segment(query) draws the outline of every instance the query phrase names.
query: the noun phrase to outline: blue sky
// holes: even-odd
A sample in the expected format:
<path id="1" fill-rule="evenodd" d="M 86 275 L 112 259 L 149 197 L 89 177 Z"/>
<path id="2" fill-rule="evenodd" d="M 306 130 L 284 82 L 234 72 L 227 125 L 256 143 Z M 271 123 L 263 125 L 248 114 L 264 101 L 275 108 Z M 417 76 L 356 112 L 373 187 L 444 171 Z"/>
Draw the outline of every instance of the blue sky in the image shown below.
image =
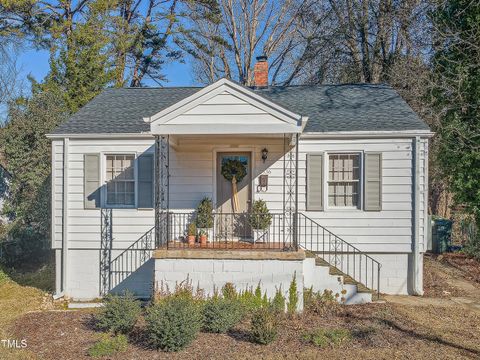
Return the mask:
<path id="1" fill-rule="evenodd" d="M 46 50 L 41 50 L 25 47 L 20 49 L 17 61 L 17 66 L 20 71 L 21 93 L 24 95 L 30 95 L 30 84 L 26 76 L 31 75 L 37 81 L 42 81 L 49 71 L 49 52 Z M 175 62 L 165 65 L 164 69 L 164 73 L 169 81 L 163 85 L 166 86 L 185 86 L 200 85 L 195 82 L 190 65 L 187 58 L 185 63 Z M 6 106 L 0 106 L 0 125 L 5 119 L 7 114 L 7 110 Z M 146 86 L 159 86 L 154 82 L 147 79 L 144 82 Z"/>
<path id="2" fill-rule="evenodd" d="M 49 56 L 49 52 L 45 50 L 27 49 L 23 49 L 18 59 L 18 64 L 21 71 L 21 78 L 25 80 L 30 73 L 37 81 L 41 81 L 45 77 L 49 70 L 49 65 L 48 60 Z M 165 86 L 185 86 L 198 85 L 194 80 L 190 65 L 187 63 L 174 62 L 165 66 L 164 71 L 169 81 Z M 155 86 L 155 83 L 148 80 L 144 82 L 149 86 Z M 25 81 L 25 87 L 29 86 L 28 82 Z M 28 92 L 28 88 L 23 90 Z"/>

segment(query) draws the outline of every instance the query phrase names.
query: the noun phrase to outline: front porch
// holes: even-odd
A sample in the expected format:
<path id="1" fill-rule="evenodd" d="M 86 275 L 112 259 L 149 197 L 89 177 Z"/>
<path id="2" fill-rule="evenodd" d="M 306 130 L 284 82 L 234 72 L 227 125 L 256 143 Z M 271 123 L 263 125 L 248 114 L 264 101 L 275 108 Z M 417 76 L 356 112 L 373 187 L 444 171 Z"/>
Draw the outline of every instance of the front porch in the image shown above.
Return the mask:
<path id="1" fill-rule="evenodd" d="M 298 185 L 298 157 L 297 136 L 293 134 L 265 135 L 249 136 L 232 134 L 220 137 L 213 135 L 196 136 L 180 135 L 157 136 L 155 144 L 155 241 L 156 248 L 179 249 L 184 248 L 256 250 L 298 251 L 297 229 L 295 222 L 298 216 Z M 241 165 L 245 172 L 240 180 L 235 182 L 225 177 L 224 165 L 232 162 Z M 255 208 L 259 204 L 263 205 L 262 212 L 258 212 Z M 188 159 L 196 157 L 202 159 L 195 163 Z M 206 212 L 202 202 L 208 202 Z"/>
<path id="2" fill-rule="evenodd" d="M 279 106 L 254 92 L 228 80 L 222 79 L 164 110 L 144 120 L 150 124 L 150 133 L 155 136 L 155 165 L 154 174 L 155 194 L 155 248 L 190 248 L 251 250 L 255 249 L 298 250 L 295 222 L 297 218 L 298 139 L 308 119 Z M 263 200 L 268 213 L 260 226 L 252 208 L 257 200 Z M 198 207 L 203 198 L 210 201 L 208 213 L 201 213 Z M 196 224 L 196 231 L 188 228 Z M 199 222 L 199 215 L 204 218 Z"/>
<path id="3" fill-rule="evenodd" d="M 296 251 L 298 247 L 290 233 L 294 233 L 292 228 L 285 228 L 288 224 L 285 215 L 280 213 L 269 213 L 265 215 L 256 214 L 251 212 L 237 213 L 213 213 L 209 215 L 213 227 L 197 230 L 194 236 L 189 234 L 189 225 L 198 223 L 198 217 L 196 212 L 187 213 L 169 212 L 165 215 L 160 225 L 161 229 L 166 232 L 166 237 L 168 241 L 158 244 L 158 249 L 179 250 L 224 250 L 279 251 Z M 261 229 L 254 229 L 254 225 L 261 222 L 261 220 L 267 221 L 268 226 Z M 202 241 L 202 232 L 207 237 Z"/>

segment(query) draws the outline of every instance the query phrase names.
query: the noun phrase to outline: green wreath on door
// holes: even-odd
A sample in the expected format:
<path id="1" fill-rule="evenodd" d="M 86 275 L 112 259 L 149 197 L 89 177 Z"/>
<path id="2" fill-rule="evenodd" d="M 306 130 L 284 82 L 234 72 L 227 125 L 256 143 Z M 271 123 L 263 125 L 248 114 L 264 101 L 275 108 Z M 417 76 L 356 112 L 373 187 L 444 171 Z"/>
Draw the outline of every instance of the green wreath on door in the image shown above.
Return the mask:
<path id="1" fill-rule="evenodd" d="M 238 212 L 239 204 L 237 186 L 236 184 L 244 179 L 247 174 L 247 170 L 245 166 L 241 161 L 234 159 L 229 159 L 222 164 L 221 173 L 224 178 L 232 183 L 232 208 L 234 213 Z"/>

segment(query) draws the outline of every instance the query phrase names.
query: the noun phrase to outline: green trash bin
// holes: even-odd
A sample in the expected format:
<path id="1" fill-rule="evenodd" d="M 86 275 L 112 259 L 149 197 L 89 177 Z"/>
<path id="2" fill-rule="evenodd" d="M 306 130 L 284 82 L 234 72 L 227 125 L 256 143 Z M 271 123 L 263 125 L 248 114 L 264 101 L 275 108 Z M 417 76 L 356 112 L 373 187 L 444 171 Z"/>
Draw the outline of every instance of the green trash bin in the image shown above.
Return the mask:
<path id="1" fill-rule="evenodd" d="M 451 246 L 451 242 L 452 226 L 453 222 L 451 220 L 439 218 L 433 220 L 434 223 L 432 229 L 432 248 L 433 252 L 437 254 L 441 254 L 448 251 L 449 247 Z"/>

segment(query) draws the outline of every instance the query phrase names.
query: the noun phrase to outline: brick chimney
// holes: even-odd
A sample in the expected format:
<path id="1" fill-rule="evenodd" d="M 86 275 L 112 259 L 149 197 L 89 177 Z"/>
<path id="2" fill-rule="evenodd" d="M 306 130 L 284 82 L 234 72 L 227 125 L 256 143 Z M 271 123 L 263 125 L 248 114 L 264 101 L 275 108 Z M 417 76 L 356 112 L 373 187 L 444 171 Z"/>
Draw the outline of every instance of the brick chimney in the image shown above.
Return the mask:
<path id="1" fill-rule="evenodd" d="M 268 87 L 268 67 L 267 56 L 263 55 L 256 58 L 257 62 L 254 67 L 254 86 L 257 88 L 263 88 Z"/>

